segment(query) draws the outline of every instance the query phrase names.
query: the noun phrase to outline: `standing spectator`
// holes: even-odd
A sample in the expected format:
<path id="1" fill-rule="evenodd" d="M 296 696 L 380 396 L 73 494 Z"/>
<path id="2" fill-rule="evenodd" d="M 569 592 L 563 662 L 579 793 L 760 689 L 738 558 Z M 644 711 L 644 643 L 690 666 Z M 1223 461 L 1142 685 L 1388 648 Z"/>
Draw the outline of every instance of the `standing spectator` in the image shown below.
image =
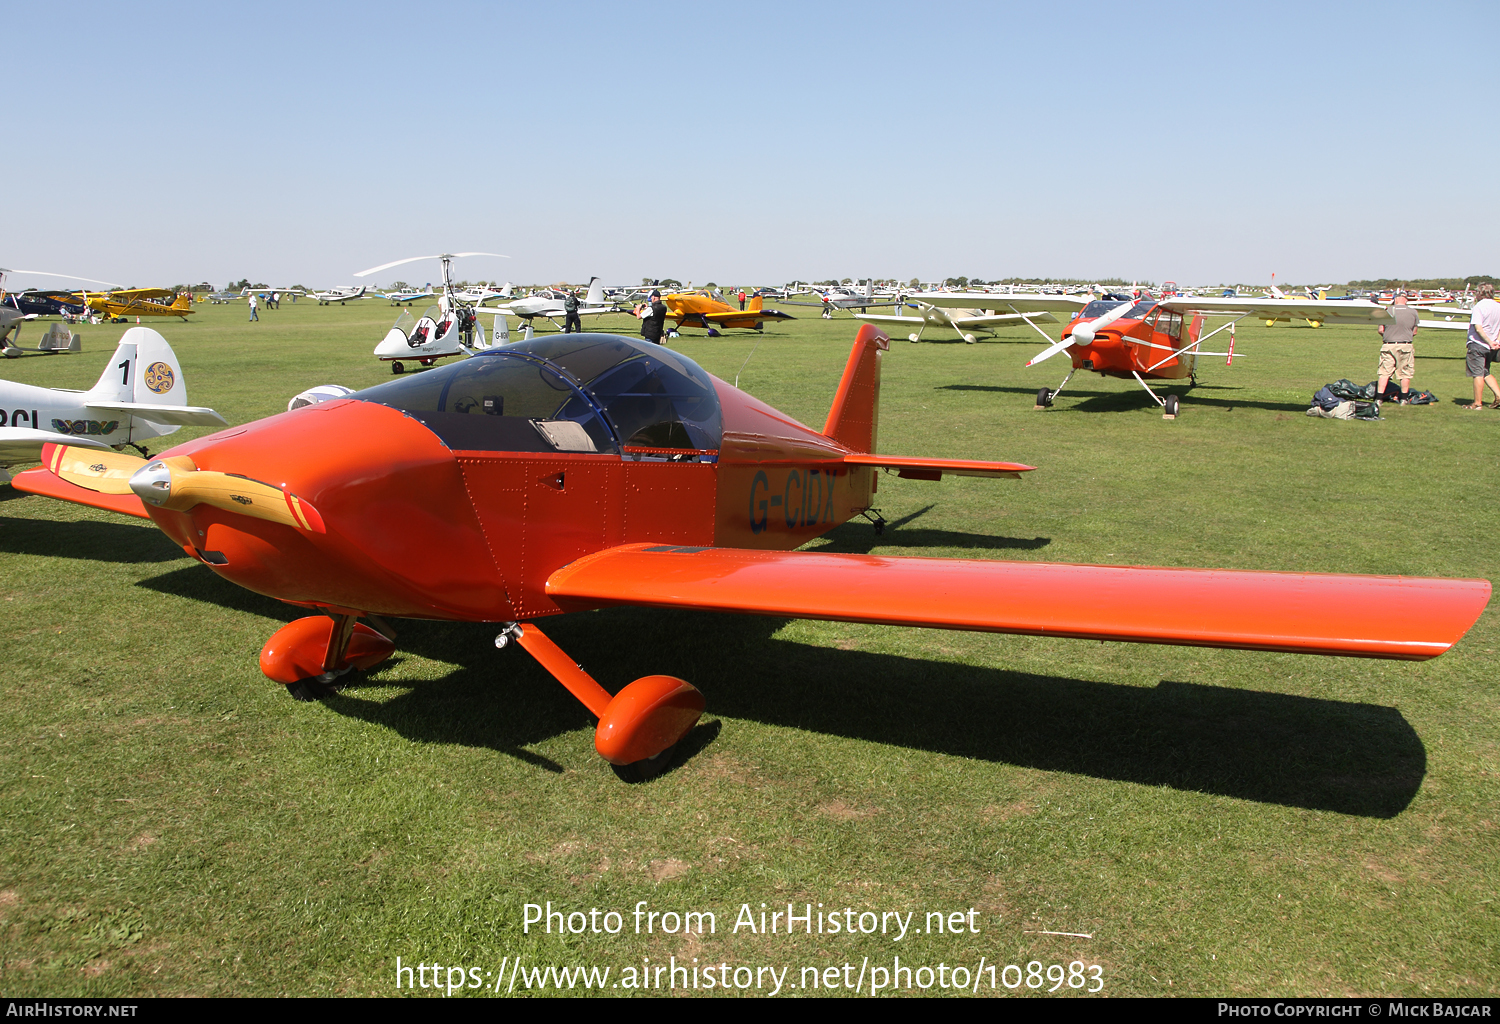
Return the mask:
<path id="1" fill-rule="evenodd" d="M 1400 380 L 1401 404 L 1408 403 L 1411 379 L 1414 375 L 1414 339 L 1419 319 L 1416 312 L 1408 307 L 1405 294 L 1398 291 L 1389 314 L 1396 323 L 1389 325 L 1381 325 L 1379 329 L 1382 339 L 1378 368 L 1377 399 L 1384 399 L 1388 383 L 1393 376 Z"/>
<path id="2" fill-rule="evenodd" d="M 254 292 L 251 292 L 248 297 L 249 313 L 249 321 L 258 321 L 258 301 Z"/>
<path id="3" fill-rule="evenodd" d="M 1494 298 L 1494 286 L 1487 283 L 1479 286 L 1471 315 L 1466 352 L 1466 374 L 1474 380 L 1474 402 L 1464 407 L 1474 411 L 1482 408 L 1483 390 L 1486 384 L 1498 399 L 1492 408 L 1500 408 L 1500 387 L 1490 369 L 1500 348 L 1500 305 Z"/>
<path id="4" fill-rule="evenodd" d="M 564 333 L 581 333 L 581 320 L 579 314 L 579 301 L 576 289 L 568 291 L 564 300 L 565 322 Z"/>
<path id="5" fill-rule="evenodd" d="M 742 312 L 745 309 L 746 301 L 746 293 L 743 288 L 739 288 L 738 295 L 739 307 Z"/>
<path id="6" fill-rule="evenodd" d="M 642 307 L 642 325 L 641 332 L 644 339 L 657 344 L 662 344 L 665 320 L 668 312 L 666 305 L 662 301 L 660 291 L 652 290 L 649 305 Z"/>

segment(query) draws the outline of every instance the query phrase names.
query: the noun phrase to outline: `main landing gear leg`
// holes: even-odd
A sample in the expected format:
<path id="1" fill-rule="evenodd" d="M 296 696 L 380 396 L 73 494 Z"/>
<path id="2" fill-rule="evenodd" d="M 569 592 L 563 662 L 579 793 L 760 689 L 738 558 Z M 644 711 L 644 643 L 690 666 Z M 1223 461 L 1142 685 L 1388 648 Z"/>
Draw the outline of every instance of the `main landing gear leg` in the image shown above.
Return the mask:
<path id="1" fill-rule="evenodd" d="M 496 648 L 504 648 L 514 639 L 599 719 L 595 737 L 596 750 L 611 764 L 616 774 L 626 782 L 646 781 L 667 771 L 677 746 L 698 721 L 706 705 L 701 692 L 684 680 L 664 675 L 645 676 L 630 683 L 613 697 L 532 623 L 510 623 L 495 637 Z"/>
<path id="2" fill-rule="evenodd" d="M 1131 371 L 1135 378 L 1157 404 L 1163 408 L 1163 418 L 1169 420 L 1176 420 L 1180 409 L 1180 398 L 1175 395 L 1169 395 L 1164 399 L 1160 397 L 1147 385 L 1138 372 Z"/>
<path id="3" fill-rule="evenodd" d="M 1042 411 L 1051 406 L 1053 401 L 1071 379 L 1075 372 L 1076 368 L 1068 373 L 1057 389 L 1049 391 L 1045 387 L 1038 392 L 1037 403 L 1034 408 L 1037 411 Z"/>
<path id="4" fill-rule="evenodd" d="M 377 628 L 358 623 L 356 613 L 330 611 L 330 616 L 317 615 L 301 618 L 281 628 L 267 641 L 260 654 L 260 667 L 267 677 L 286 686 L 290 695 L 299 700 L 310 701 L 330 696 L 340 688 L 338 680 L 353 669 L 366 670 L 383 661 L 395 651 L 394 632 L 380 620 L 372 618 Z"/>

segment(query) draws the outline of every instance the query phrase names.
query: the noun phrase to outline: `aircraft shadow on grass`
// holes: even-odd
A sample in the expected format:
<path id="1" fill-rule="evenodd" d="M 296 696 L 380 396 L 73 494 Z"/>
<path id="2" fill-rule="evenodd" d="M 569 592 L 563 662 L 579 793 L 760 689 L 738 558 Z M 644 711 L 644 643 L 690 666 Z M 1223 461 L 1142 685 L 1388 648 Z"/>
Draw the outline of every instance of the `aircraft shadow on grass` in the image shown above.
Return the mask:
<path id="1" fill-rule="evenodd" d="M 157 563 L 186 559 L 184 552 L 152 526 L 110 521 L 81 520 L 68 522 L 48 519 L 24 519 L 0 517 L 0 551 L 5 553 L 74 558 L 113 563 Z M 65 528 L 65 534 L 59 534 L 59 528 Z"/>
<path id="2" fill-rule="evenodd" d="M 1150 688 L 795 643 L 773 637 L 788 619 L 681 611 L 618 608 L 546 619 L 547 634 L 613 693 L 640 676 L 663 673 L 687 679 L 704 691 L 712 714 L 952 756 L 1364 817 L 1392 818 L 1411 804 L 1426 774 L 1426 747 L 1395 708 L 1164 680 Z M 398 619 L 397 656 L 323 704 L 334 713 L 386 727 L 412 741 L 489 748 L 555 774 L 565 767 L 526 748 L 564 733 L 594 726 L 586 710 L 522 650 L 493 648 L 494 625 Z M 195 566 L 142 583 L 160 591 L 290 620 L 298 611 L 243 590 Z M 389 670 L 411 655 L 459 665 L 438 681 L 392 679 Z M 680 767 L 713 742 L 720 726 L 710 718 L 684 740 L 676 761 Z M 391 686 L 408 691 L 384 701 L 361 696 Z"/>
<path id="3" fill-rule="evenodd" d="M 1058 408 L 1073 408 L 1084 411 L 1124 411 L 1155 408 L 1155 403 L 1142 391 L 1103 391 L 1069 388 L 1060 395 Z M 1247 408 L 1280 411 L 1303 412 L 1312 403 L 1295 403 L 1207 397 L 1203 392 L 1210 390 L 1241 390 L 1233 386 L 1200 384 L 1185 393 L 1176 391 L 1173 382 L 1161 382 L 1160 391 L 1178 393 L 1185 411 L 1195 407 L 1218 408 L 1228 411 L 1238 408 Z M 939 390 L 998 392 L 1035 397 L 1038 389 L 1015 386 L 954 384 L 941 386 Z"/>
<path id="4" fill-rule="evenodd" d="M 946 530 L 911 528 L 910 524 L 937 506 L 930 504 L 920 510 L 887 522 L 883 533 L 877 535 L 869 522 L 862 520 L 853 520 L 824 534 L 817 546 L 806 549 L 820 553 L 868 553 L 876 548 L 963 548 L 993 550 L 1036 550 L 1050 544 L 1050 538 L 1015 538 Z"/>

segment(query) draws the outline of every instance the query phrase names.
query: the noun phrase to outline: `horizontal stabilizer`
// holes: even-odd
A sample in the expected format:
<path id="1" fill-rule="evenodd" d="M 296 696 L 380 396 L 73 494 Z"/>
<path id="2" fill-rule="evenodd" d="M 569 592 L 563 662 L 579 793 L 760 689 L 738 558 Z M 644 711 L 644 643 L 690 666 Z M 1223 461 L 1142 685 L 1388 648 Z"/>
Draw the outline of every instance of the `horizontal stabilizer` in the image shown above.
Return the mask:
<path id="1" fill-rule="evenodd" d="M 1024 464 L 970 460 L 919 458 L 865 454 L 851 454 L 844 457 L 845 466 L 869 466 L 898 472 L 899 476 L 906 478 L 938 480 L 944 475 L 992 478 L 1020 478 L 1020 474 L 1036 468 Z"/>
<path id="2" fill-rule="evenodd" d="M 127 402 L 107 402 L 89 401 L 87 408 L 123 413 L 153 422 L 189 426 L 227 426 L 227 421 L 213 409 L 206 407 Z"/>
<path id="3" fill-rule="evenodd" d="M 1490 597 L 1489 581 L 1402 577 L 1310 574 L 921 558 L 633 544 L 586 556 L 551 574 L 546 592 L 567 610 L 624 604 L 1031 635 L 1304 653 L 1423 660 L 1442 654 L 1474 624 Z"/>
<path id="4" fill-rule="evenodd" d="M 10 482 L 18 490 L 149 520 L 143 503 L 134 493 L 108 494 L 85 489 L 60 478 L 43 467 L 38 467 L 19 474 Z M 69 438 L 70 444 L 76 444 L 77 439 Z"/>
<path id="5" fill-rule="evenodd" d="M 37 429 L 6 427 L 0 429 L 0 466 L 40 460 L 44 445 L 65 440 L 70 444 L 99 449 L 109 450 L 110 446 L 106 443 L 85 437 L 64 436 L 52 431 Z"/>

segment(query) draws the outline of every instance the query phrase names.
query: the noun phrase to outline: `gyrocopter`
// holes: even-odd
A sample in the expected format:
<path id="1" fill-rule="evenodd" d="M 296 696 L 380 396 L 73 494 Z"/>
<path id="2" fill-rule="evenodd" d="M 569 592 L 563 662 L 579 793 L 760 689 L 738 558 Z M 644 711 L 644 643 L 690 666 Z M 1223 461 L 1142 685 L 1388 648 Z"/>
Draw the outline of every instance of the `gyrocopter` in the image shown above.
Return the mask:
<path id="1" fill-rule="evenodd" d="M 389 617 L 498 623 L 496 645 L 522 647 L 598 717 L 594 746 L 626 778 L 658 774 L 706 707 L 700 690 L 675 676 L 646 675 L 611 695 L 536 625 L 547 616 L 622 604 L 1089 639 L 1421 660 L 1442 654 L 1475 623 L 1491 595 L 1489 581 L 1061 564 L 803 552 L 795 548 L 858 515 L 879 519 L 872 507 L 880 470 L 911 479 L 1019 477 L 1033 467 L 1007 462 L 877 455 L 877 406 L 886 335 L 870 324 L 859 330 L 823 428 L 806 427 L 665 347 L 611 334 L 561 334 L 514 342 L 444 366 L 181 444 L 153 460 L 53 443 L 38 467 L 15 477 L 19 489 L 151 519 L 188 554 L 228 581 L 314 612 L 275 632 L 259 654 L 263 673 L 305 700 L 328 694 L 348 672 L 373 667 L 396 650 Z"/>
<path id="2" fill-rule="evenodd" d="M 420 318 L 413 319 L 409 312 L 403 312 L 373 351 L 378 359 L 392 363 L 392 373 L 401 374 L 409 361 L 431 367 L 438 359 L 463 354 L 472 354 L 489 346 L 475 305 L 461 298 L 452 281 L 451 264 L 455 258 L 478 256 L 510 258 L 499 253 L 465 252 L 406 258 L 358 272 L 353 276 L 362 277 L 393 267 L 421 260 L 438 259 L 442 267 L 442 287 L 438 303 L 428 307 Z M 503 330 L 503 317 L 496 317 L 496 332 Z"/>

